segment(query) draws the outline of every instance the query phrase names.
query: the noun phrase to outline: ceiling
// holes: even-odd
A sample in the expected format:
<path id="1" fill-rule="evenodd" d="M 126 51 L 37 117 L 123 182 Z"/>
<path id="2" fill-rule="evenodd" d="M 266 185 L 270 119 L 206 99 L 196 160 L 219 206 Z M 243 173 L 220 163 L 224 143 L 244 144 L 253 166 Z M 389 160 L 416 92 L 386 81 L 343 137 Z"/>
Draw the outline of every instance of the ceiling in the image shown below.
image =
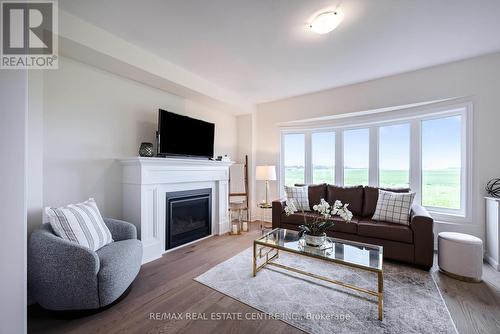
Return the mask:
<path id="1" fill-rule="evenodd" d="M 305 0 L 110 0 L 64 0 L 58 2 L 61 8 L 218 85 L 241 95 L 256 103 L 261 103 L 418 69 L 500 50 L 500 1 L 496 0 L 347 0 L 341 1 Z M 344 20 L 336 30 L 326 35 L 317 35 L 307 30 L 305 25 L 316 13 L 338 7 L 344 12 Z"/>

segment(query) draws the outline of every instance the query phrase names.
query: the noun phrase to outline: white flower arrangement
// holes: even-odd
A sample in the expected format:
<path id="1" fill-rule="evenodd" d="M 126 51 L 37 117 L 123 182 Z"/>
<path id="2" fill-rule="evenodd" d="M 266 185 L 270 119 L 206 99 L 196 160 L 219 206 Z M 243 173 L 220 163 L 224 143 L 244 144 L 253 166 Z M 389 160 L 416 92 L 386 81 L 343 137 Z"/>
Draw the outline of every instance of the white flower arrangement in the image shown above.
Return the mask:
<path id="1" fill-rule="evenodd" d="M 298 211 L 293 200 L 291 201 L 286 200 L 286 205 L 284 209 L 284 210 L 287 216 L 291 215 Z"/>
<path id="2" fill-rule="evenodd" d="M 347 222 L 351 221 L 353 216 L 352 212 L 346 208 L 350 205 L 347 203 L 343 205 L 341 201 L 336 200 L 332 208 L 329 203 L 323 199 L 321 199 L 319 204 L 313 206 L 313 210 L 319 213 L 323 217 L 326 219 L 332 218 L 330 217 L 337 215 Z"/>
<path id="3" fill-rule="evenodd" d="M 344 204 L 340 201 L 336 200 L 332 207 L 328 202 L 323 199 L 321 199 L 319 204 L 313 206 L 313 210 L 320 214 L 319 216 L 314 218 L 311 222 L 308 222 L 303 211 L 304 225 L 299 226 L 301 233 L 305 233 L 316 236 L 319 235 L 323 235 L 326 229 L 334 225 L 334 222 L 330 219 L 336 215 L 342 218 L 347 223 L 351 222 L 353 215 L 351 211 L 347 208 L 349 204 L 348 203 Z M 291 201 L 287 201 L 284 210 L 286 215 L 292 215 L 298 211 L 293 200 Z"/>

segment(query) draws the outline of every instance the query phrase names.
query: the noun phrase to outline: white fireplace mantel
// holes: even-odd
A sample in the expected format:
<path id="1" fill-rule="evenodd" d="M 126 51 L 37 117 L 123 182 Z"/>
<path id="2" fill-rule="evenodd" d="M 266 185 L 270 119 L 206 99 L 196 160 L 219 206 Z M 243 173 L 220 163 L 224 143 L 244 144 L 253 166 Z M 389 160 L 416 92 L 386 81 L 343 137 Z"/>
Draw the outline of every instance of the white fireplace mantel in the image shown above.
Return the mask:
<path id="1" fill-rule="evenodd" d="M 224 162 L 196 159 L 174 158 L 154 158 L 134 157 L 120 160 L 123 172 L 122 178 L 123 188 L 123 219 L 132 223 L 137 227 L 139 237 L 143 244 L 143 264 L 158 258 L 165 252 L 165 228 L 166 192 L 212 188 L 212 235 L 220 235 L 229 231 L 228 197 L 229 167 L 234 162 Z"/>

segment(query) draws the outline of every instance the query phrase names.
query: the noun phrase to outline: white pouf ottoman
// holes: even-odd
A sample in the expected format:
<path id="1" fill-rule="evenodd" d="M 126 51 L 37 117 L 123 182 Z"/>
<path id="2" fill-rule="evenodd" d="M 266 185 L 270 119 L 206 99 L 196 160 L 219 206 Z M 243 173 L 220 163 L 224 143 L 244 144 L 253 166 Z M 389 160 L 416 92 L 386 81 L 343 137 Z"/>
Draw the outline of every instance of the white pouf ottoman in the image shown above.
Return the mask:
<path id="1" fill-rule="evenodd" d="M 471 282 L 480 282 L 482 277 L 483 257 L 483 244 L 482 240 L 474 236 L 466 234 L 453 232 L 442 232 L 438 234 L 438 261 L 439 269 L 444 273 L 454 278 Z"/>

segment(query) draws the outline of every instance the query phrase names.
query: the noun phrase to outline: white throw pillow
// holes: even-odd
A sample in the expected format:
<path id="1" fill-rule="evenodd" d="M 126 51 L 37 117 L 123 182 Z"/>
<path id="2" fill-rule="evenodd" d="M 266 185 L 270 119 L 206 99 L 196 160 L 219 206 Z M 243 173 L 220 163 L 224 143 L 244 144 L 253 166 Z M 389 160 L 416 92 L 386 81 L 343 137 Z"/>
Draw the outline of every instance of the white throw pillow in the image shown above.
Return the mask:
<path id="1" fill-rule="evenodd" d="M 287 202 L 292 200 L 297 210 L 302 211 L 310 211 L 308 196 L 308 186 L 306 185 L 304 186 L 285 186 L 285 193 Z"/>
<path id="2" fill-rule="evenodd" d="M 405 225 L 409 225 L 409 217 L 412 204 L 415 194 L 414 192 L 404 193 L 398 193 L 381 190 L 379 189 L 378 199 L 375 212 L 372 218 L 374 220 L 396 223 Z"/>
<path id="3" fill-rule="evenodd" d="M 61 208 L 46 207 L 45 212 L 50 224 L 56 235 L 62 238 L 89 248 L 95 251 L 108 244 L 113 242 L 111 234 L 108 228 L 104 222 L 94 199 L 92 198 L 82 203 L 76 204 L 71 204 Z"/>

